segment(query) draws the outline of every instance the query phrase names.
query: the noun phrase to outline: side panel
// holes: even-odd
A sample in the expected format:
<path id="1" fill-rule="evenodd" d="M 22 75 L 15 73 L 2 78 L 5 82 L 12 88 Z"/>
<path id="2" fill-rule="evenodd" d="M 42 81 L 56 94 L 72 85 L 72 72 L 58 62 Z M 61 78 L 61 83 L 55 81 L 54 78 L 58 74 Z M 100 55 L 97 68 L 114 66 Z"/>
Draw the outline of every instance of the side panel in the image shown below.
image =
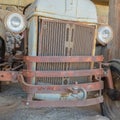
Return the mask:
<path id="1" fill-rule="evenodd" d="M 38 29 L 38 17 L 34 16 L 36 17 L 32 17 L 29 21 L 28 24 L 28 55 L 31 56 L 37 56 L 37 43 L 38 37 L 37 39 L 38 35 L 37 37 Z M 28 65 L 30 69 L 35 70 L 36 70 L 36 63 L 32 63 Z M 32 81 L 33 84 L 35 84 L 35 78 L 33 78 Z"/>
<path id="2" fill-rule="evenodd" d="M 38 24 L 38 17 L 33 17 L 29 20 L 28 25 L 28 34 L 29 32 L 28 37 L 28 55 L 31 56 L 36 56 L 37 54 L 37 41 L 38 37 L 37 39 L 38 26 L 37 28 Z"/>

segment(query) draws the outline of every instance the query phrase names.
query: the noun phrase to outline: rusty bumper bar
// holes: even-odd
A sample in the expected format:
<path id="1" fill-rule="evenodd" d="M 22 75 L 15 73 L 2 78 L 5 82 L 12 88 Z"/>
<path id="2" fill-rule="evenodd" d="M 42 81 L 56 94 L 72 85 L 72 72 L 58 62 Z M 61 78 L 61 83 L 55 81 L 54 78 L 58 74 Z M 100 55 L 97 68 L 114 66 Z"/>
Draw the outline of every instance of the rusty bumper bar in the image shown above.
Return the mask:
<path id="1" fill-rule="evenodd" d="M 75 76 L 73 77 L 86 76 L 92 76 L 90 75 L 100 76 L 101 75 L 102 77 L 103 73 L 103 69 L 93 69 L 89 70 L 81 70 L 67 71 L 36 71 L 24 70 L 23 73 L 24 76 L 29 78 L 34 77 L 72 77 Z"/>
<path id="2" fill-rule="evenodd" d="M 31 93 L 33 94 L 37 92 L 37 93 L 41 92 L 39 93 L 62 93 L 66 91 L 67 91 L 67 92 L 71 90 L 71 88 L 75 87 L 76 86 L 79 88 L 83 88 L 88 92 L 92 91 L 96 91 L 104 88 L 104 86 L 103 81 L 101 81 L 89 83 L 76 84 L 70 85 L 35 85 L 29 84 L 24 81 L 24 77 L 21 75 L 19 75 L 18 79 L 20 84 L 21 84 L 22 87 L 24 91 L 28 92 L 26 93 Z"/>
<path id="3" fill-rule="evenodd" d="M 82 99 L 78 99 L 77 97 L 80 95 L 81 95 L 79 91 L 76 95 L 76 89 L 76 88 L 85 90 L 85 93 L 82 94 L 85 94 L 86 94 L 89 92 L 96 91 L 101 91 L 104 87 L 104 85 L 100 78 L 103 74 L 103 70 L 101 67 L 101 63 L 103 60 L 103 56 L 25 56 L 24 59 L 28 66 L 28 68 L 27 70 L 23 70 L 23 72 L 19 77 L 19 81 L 22 87 L 28 94 L 27 101 L 25 101 L 25 104 L 30 106 L 29 107 L 41 108 L 39 107 L 64 107 L 83 106 L 87 106 L 101 103 L 103 102 L 103 98 L 100 92 L 98 96 L 93 98 L 85 97 Z M 35 71 L 31 69 L 31 63 L 89 63 L 87 62 L 92 63 L 94 62 L 99 63 L 99 68 L 97 69 L 81 70 L 55 71 Z M 68 77 L 79 77 L 82 76 L 94 76 L 99 79 L 94 82 L 78 84 L 77 83 L 70 85 L 36 85 L 28 84 L 31 79 L 34 78 L 40 77 L 41 78 L 45 77 L 52 78 L 63 77 L 61 78 Z M 27 82 L 25 82 L 24 77 L 27 78 Z M 75 98 L 72 96 L 70 95 L 73 95 L 78 96 Z M 54 96 L 54 99 L 51 99 L 51 97 L 53 98 Z M 73 88 L 75 89 L 73 92 Z M 38 100 L 39 98 L 39 102 Z"/>
<path id="4" fill-rule="evenodd" d="M 75 62 L 102 62 L 104 58 L 102 57 L 104 56 L 26 56 L 23 58 L 25 62 L 39 62 L 44 63 L 42 62 L 47 63 L 45 62 L 50 63 L 61 62 L 59 63 L 65 62 L 63 63 L 68 62 L 72 63 Z"/>
<path id="5" fill-rule="evenodd" d="M 49 107 L 82 107 L 86 106 L 95 105 L 103 102 L 103 98 L 101 95 L 101 97 L 89 99 L 81 101 L 80 100 L 68 101 L 62 100 L 64 101 L 24 101 L 24 103 L 30 107 L 34 108 Z"/>
<path id="6" fill-rule="evenodd" d="M 86 106 L 98 104 L 103 102 L 103 98 L 101 94 L 101 91 L 104 87 L 103 81 L 101 81 L 101 77 L 103 74 L 103 70 L 101 67 L 101 63 L 103 60 L 103 56 L 38 56 L 40 57 L 36 56 L 32 57 L 33 56 L 27 56 L 23 58 L 25 59 L 24 60 L 28 65 L 28 66 L 32 63 L 69 63 L 84 62 L 89 62 L 91 63 L 96 62 L 100 63 L 98 69 L 81 70 L 77 70 L 59 71 L 34 71 L 30 68 L 32 67 L 28 67 L 27 70 L 23 70 L 21 73 L 13 72 L 5 71 L 7 72 L 1 72 L 0 75 L 0 81 L 11 81 L 11 79 L 16 78 L 18 75 L 18 80 L 22 87 L 24 91 L 28 94 L 27 101 L 25 101 L 26 105 L 29 105 L 29 107 L 33 107 L 37 108 L 42 107 L 65 107 L 82 106 Z M 65 85 L 33 85 L 31 82 L 29 85 L 29 80 L 30 80 L 35 77 L 59 77 L 79 77 L 82 76 L 95 76 L 96 82 L 85 83 L 79 84 L 78 83 Z M 86 99 L 81 99 L 81 100 L 77 98 L 73 100 L 59 99 L 61 100 L 54 100 L 52 101 L 48 99 L 49 100 L 44 100 L 40 101 L 41 99 L 39 101 L 33 98 L 37 94 L 41 95 L 46 94 L 53 95 L 58 94 L 62 96 L 62 98 L 67 97 L 67 95 L 72 94 L 76 95 L 81 93 L 82 92 L 78 90 L 82 88 L 87 94 L 88 92 L 97 91 L 98 93 L 96 98 L 96 96 L 92 98 L 90 97 L 84 98 Z M 26 80 L 24 79 L 25 77 L 26 79 Z M 76 89 L 77 87 L 77 91 Z"/>
<path id="7" fill-rule="evenodd" d="M 45 94 L 60 94 L 64 96 L 64 99 L 71 91 L 72 93 L 71 89 L 74 87 L 83 88 L 87 91 L 85 92 L 97 91 L 103 89 L 104 87 L 103 81 L 101 81 L 90 83 L 77 84 L 71 85 L 35 85 L 29 84 L 24 81 L 24 79 L 23 75 L 19 75 L 20 76 L 18 78 L 19 82 L 24 90 L 24 91 L 28 93 L 28 98 L 25 102 L 25 104 L 29 106 L 30 107 L 34 108 L 47 107 L 69 107 L 80 106 L 78 107 L 93 105 L 98 104 L 103 102 L 103 96 L 101 96 L 101 95 L 95 98 L 91 98 L 82 100 L 78 99 L 74 100 L 65 100 L 67 99 L 59 100 L 44 100 L 40 101 L 39 99 L 39 101 L 33 100 L 33 98 L 36 93 Z"/>

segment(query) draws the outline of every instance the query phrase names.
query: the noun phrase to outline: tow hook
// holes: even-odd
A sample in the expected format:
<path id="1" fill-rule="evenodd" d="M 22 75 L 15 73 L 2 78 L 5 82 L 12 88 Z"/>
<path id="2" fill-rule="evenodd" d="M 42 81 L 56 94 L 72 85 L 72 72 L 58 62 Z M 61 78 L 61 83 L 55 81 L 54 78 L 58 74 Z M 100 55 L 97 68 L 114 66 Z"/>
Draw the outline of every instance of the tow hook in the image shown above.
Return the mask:
<path id="1" fill-rule="evenodd" d="M 72 89 L 68 89 L 71 91 L 72 94 L 70 95 L 73 96 L 73 97 L 81 100 L 85 100 L 87 97 L 87 91 L 83 88 L 78 88 L 77 86 L 73 86 Z"/>

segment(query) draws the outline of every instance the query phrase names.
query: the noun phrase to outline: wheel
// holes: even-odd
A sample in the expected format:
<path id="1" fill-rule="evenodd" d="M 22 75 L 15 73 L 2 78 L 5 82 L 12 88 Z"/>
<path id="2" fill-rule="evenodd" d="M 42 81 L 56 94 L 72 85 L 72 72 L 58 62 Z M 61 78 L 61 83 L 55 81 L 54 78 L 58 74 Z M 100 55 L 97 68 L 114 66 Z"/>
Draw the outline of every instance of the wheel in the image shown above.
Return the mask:
<path id="1" fill-rule="evenodd" d="M 114 101 L 110 99 L 106 93 L 104 93 L 104 103 L 102 105 L 102 109 L 105 116 L 107 116 L 112 120 L 120 120 L 120 101 Z M 112 77 L 115 89 L 118 91 L 120 91 L 120 60 L 114 60 L 110 62 L 110 67 L 112 75 Z"/>

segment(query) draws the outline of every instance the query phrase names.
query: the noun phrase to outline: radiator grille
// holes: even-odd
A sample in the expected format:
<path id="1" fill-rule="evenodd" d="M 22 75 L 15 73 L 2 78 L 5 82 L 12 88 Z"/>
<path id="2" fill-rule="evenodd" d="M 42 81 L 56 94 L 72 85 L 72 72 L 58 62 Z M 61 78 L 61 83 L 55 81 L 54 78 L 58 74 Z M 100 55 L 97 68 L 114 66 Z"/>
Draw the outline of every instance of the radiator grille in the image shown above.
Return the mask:
<path id="1" fill-rule="evenodd" d="M 96 29 L 95 26 L 86 25 L 78 24 L 73 22 L 71 23 L 62 21 L 48 20 L 40 20 L 39 23 L 40 32 L 39 35 L 38 56 L 83 56 L 87 55 L 88 56 L 93 54 L 94 41 L 95 29 Z M 90 69 L 91 65 L 91 63 L 49 63 L 42 63 L 37 64 L 37 70 L 45 71 L 46 70 L 50 71 L 67 70 L 73 70 Z M 76 78 L 38 78 L 37 81 L 41 84 L 72 84 L 76 82 L 80 83 L 83 82 L 87 82 L 89 78 L 87 77 L 78 77 Z"/>

